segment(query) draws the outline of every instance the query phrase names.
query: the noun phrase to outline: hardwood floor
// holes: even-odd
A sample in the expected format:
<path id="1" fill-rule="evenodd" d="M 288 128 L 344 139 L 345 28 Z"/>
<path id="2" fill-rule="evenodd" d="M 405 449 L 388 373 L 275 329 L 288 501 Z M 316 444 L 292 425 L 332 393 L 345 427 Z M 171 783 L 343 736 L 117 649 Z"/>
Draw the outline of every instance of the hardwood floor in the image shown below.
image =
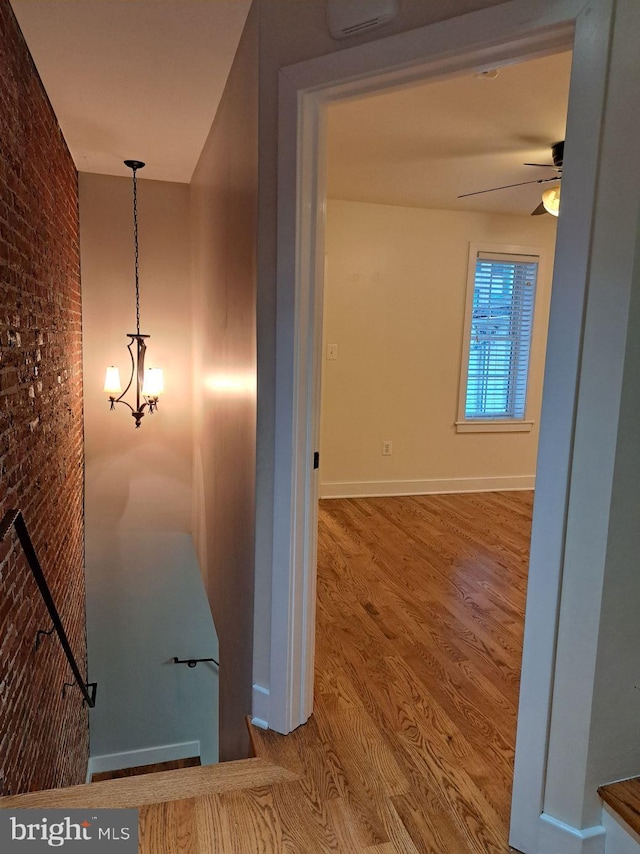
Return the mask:
<path id="1" fill-rule="evenodd" d="M 212 766 L 171 771 L 1 799 L 0 807 L 140 807 L 140 854 L 365 854 L 505 854 L 508 850 L 508 824 L 532 499 L 532 492 L 322 501 L 320 516 L 315 714 L 309 722 L 287 737 L 250 728 L 258 758 Z"/>
<path id="2" fill-rule="evenodd" d="M 141 813 L 142 851 L 157 854 L 167 851 L 320 854 L 326 852 L 393 854 L 485 854 L 509 851 L 507 837 L 532 499 L 532 493 L 493 493 L 402 498 L 333 500 L 320 503 L 316 703 L 313 719 L 287 737 L 253 729 L 257 755 L 295 773 L 298 779 L 266 787 L 231 792 L 190 801 L 145 807 Z M 176 828 L 172 842 L 166 831 L 167 821 Z M 165 844 L 163 848 L 156 829 L 162 825 Z"/>

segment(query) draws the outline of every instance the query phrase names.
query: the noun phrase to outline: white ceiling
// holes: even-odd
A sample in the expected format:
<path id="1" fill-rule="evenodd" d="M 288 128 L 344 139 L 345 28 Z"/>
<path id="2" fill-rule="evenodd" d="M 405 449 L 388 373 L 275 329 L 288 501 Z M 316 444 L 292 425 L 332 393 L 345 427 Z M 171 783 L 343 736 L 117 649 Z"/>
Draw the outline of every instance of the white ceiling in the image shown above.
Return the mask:
<path id="1" fill-rule="evenodd" d="M 142 159 L 147 165 L 141 177 L 188 183 L 213 121 L 251 0 L 11 0 L 12 4 L 79 171 L 129 176 L 123 159 Z M 496 79 L 479 78 L 473 74 L 402 89 L 329 107 L 329 193 L 330 197 L 420 207 L 529 214 L 538 203 L 543 187 L 534 185 L 458 200 L 458 194 L 555 174 L 523 166 L 524 161 L 550 162 L 550 144 L 564 138 L 571 55 L 567 53 L 501 68 Z"/>
<path id="2" fill-rule="evenodd" d="M 550 144 L 564 139 L 571 58 L 570 52 L 501 68 L 495 80 L 470 74 L 331 106 L 328 118 L 328 195 L 334 198 L 440 209 L 529 214 L 539 203 L 542 190 L 548 186 L 533 185 L 457 200 L 458 194 L 555 175 L 555 171 L 523 166 L 525 162 L 551 163 Z"/>
<path id="3" fill-rule="evenodd" d="M 125 159 L 139 159 L 147 163 L 143 177 L 170 181 L 189 182 L 216 112 L 250 4 L 250 0 L 10 0 L 79 171 L 119 175 L 131 175 L 121 162 Z"/>

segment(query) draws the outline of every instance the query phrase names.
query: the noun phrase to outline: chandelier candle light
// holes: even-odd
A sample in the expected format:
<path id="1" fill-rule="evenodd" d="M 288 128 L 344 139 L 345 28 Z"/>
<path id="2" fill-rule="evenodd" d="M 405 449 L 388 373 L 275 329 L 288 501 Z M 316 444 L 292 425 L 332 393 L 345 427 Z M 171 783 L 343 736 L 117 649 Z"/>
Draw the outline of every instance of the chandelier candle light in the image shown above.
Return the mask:
<path id="1" fill-rule="evenodd" d="M 159 395 L 164 392 L 163 375 L 162 369 L 156 367 L 145 369 L 144 364 L 147 346 L 145 342 L 150 336 L 140 332 L 139 265 L 137 203 L 137 171 L 145 166 L 143 162 L 132 160 L 125 160 L 125 165 L 133 170 L 133 210 L 135 261 L 136 327 L 136 333 L 127 333 L 130 341 L 127 346 L 131 359 L 131 375 L 126 388 L 122 391 L 118 366 L 109 366 L 106 370 L 104 392 L 108 394 L 112 411 L 117 403 L 122 403 L 130 409 L 135 421 L 135 427 L 139 428 L 147 406 L 150 414 L 158 407 Z M 136 397 L 135 408 L 123 398 L 132 386 L 135 377 Z"/>

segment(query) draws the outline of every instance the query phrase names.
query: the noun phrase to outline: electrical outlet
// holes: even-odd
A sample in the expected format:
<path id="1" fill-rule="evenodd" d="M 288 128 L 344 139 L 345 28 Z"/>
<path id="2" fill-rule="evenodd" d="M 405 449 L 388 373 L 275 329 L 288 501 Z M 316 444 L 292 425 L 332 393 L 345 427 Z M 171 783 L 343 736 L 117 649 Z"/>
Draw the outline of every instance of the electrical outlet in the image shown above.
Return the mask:
<path id="1" fill-rule="evenodd" d="M 382 445 L 382 455 L 388 456 L 392 455 L 392 440 L 383 440 Z"/>
<path id="2" fill-rule="evenodd" d="M 337 360 L 338 356 L 338 344 L 328 344 L 326 352 L 326 360 Z"/>

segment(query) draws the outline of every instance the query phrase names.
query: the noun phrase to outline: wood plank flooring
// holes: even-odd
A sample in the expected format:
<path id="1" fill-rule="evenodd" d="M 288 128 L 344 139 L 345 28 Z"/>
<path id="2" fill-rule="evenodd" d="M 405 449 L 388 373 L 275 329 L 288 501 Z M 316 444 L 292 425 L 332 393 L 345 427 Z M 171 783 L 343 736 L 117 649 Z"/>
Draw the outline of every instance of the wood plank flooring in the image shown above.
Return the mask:
<path id="1" fill-rule="evenodd" d="M 251 728 L 257 759 L 172 771 L 2 799 L 0 807 L 140 806 L 140 854 L 432 854 L 505 854 L 508 850 L 508 825 L 532 500 L 530 492 L 325 501 L 320 508 L 315 712 L 310 721 L 287 737 Z"/>
<path id="2" fill-rule="evenodd" d="M 228 793 L 168 805 L 144 807 L 141 813 L 141 851 L 157 854 L 181 851 L 202 852 L 321 854 L 325 852 L 388 854 L 499 854 L 509 851 L 507 837 L 532 500 L 532 493 L 487 493 L 483 494 L 325 501 L 320 511 L 316 699 L 313 719 L 287 737 L 253 729 L 257 755 L 294 772 L 298 779 L 276 785 Z"/>

